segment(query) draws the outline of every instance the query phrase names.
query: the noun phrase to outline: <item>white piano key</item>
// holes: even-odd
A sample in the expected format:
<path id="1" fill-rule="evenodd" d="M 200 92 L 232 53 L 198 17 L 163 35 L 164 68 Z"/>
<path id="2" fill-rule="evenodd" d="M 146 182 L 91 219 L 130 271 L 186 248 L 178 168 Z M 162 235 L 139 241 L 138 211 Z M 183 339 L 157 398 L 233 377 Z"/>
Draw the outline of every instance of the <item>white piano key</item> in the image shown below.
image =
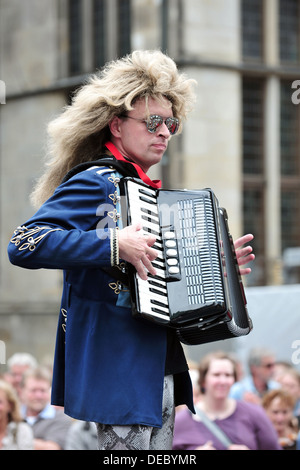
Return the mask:
<path id="1" fill-rule="evenodd" d="M 161 270 L 161 269 L 155 267 L 156 275 L 156 276 L 160 277 L 164 279 L 166 278 L 166 275 L 165 270 Z"/>
<path id="2" fill-rule="evenodd" d="M 141 223 L 142 223 L 144 228 L 145 226 L 151 232 L 159 233 L 160 232 L 160 228 L 159 224 L 154 224 L 150 222 L 143 219 L 141 219 Z"/>
<path id="3" fill-rule="evenodd" d="M 158 214 L 158 207 L 154 198 L 152 201 L 152 199 L 144 197 L 144 199 L 140 194 L 136 193 L 129 194 L 129 200 L 133 205 L 134 206 L 139 207 L 143 206 L 149 208 L 149 210 L 156 214 Z"/>
<path id="4" fill-rule="evenodd" d="M 161 305 L 157 305 L 151 302 L 151 300 L 157 300 L 152 297 L 149 297 L 145 295 L 144 295 L 139 298 L 141 310 L 145 312 L 146 313 L 150 314 L 152 313 L 154 308 L 156 308 L 167 314 L 169 313 L 169 309 L 168 304 Z M 162 303 L 160 299 L 156 301 Z"/>
<path id="5" fill-rule="evenodd" d="M 160 312 L 164 312 L 165 313 L 160 313 L 153 310 L 153 306 L 151 305 L 142 306 L 145 308 L 141 308 L 141 311 L 151 316 L 152 317 L 154 317 L 165 320 L 170 316 L 170 313 L 168 309 L 165 309 L 161 307 L 157 308 Z"/>
<path id="6" fill-rule="evenodd" d="M 156 197 L 154 195 L 153 197 L 149 196 L 149 197 L 142 194 L 143 193 L 138 192 L 140 191 L 136 188 L 135 187 L 133 191 L 130 191 L 129 196 L 130 198 L 138 200 L 145 199 L 143 200 L 148 200 L 150 204 L 151 204 L 152 199 L 154 202 L 156 199 Z"/>
<path id="7" fill-rule="evenodd" d="M 165 260 L 163 256 L 163 253 L 158 249 L 154 247 L 156 246 L 152 246 L 152 248 L 156 249 L 158 254 L 157 255 L 157 256 L 154 261 L 154 262 L 158 262 L 158 261 L 165 264 Z"/>
<path id="8" fill-rule="evenodd" d="M 153 277 L 158 280 L 159 280 L 159 278 L 163 279 L 163 281 L 166 277 L 165 269 L 162 269 L 155 267 L 156 275 Z M 137 279 L 141 279 L 140 278 L 137 273 L 137 276 L 136 274 Z"/>
<path id="9" fill-rule="evenodd" d="M 164 260 L 161 259 L 161 260 L 158 258 L 157 258 L 151 263 L 153 263 L 157 266 L 162 269 L 165 269 L 165 264 Z"/>
<path id="10" fill-rule="evenodd" d="M 145 291 L 141 291 L 140 294 L 141 294 L 140 296 L 142 299 L 144 295 L 145 298 L 148 298 L 150 303 L 153 301 L 159 302 L 159 304 L 164 304 L 161 306 L 165 307 L 169 307 L 167 306 L 169 305 L 167 297 L 162 295 L 156 294 L 152 292 Z"/>
<path id="11" fill-rule="evenodd" d="M 167 283 L 163 280 L 157 278 L 157 277 L 150 275 L 148 276 L 147 280 L 141 279 L 139 275 L 137 275 L 137 280 L 140 285 L 143 285 L 151 287 L 151 286 L 156 287 L 158 287 L 162 289 L 166 289 L 167 287 Z"/>
<path id="12" fill-rule="evenodd" d="M 167 297 L 167 289 L 165 288 L 161 288 L 154 286 L 150 285 L 152 284 L 145 285 L 147 284 L 139 284 L 139 292 L 142 293 L 146 293 L 150 298 L 153 293 L 152 291 L 151 293 L 151 289 L 155 289 L 158 292 L 160 292 L 160 294 L 158 293 L 156 294 L 162 296 Z"/>
<path id="13" fill-rule="evenodd" d="M 133 202 L 134 203 L 138 203 L 139 207 L 140 206 L 142 201 L 146 206 L 149 206 L 149 208 L 152 208 L 154 212 L 158 212 L 158 210 L 156 202 L 156 197 L 153 197 L 153 198 L 145 196 L 139 192 L 137 188 L 133 188 L 135 189 L 129 193 L 129 200 Z"/>

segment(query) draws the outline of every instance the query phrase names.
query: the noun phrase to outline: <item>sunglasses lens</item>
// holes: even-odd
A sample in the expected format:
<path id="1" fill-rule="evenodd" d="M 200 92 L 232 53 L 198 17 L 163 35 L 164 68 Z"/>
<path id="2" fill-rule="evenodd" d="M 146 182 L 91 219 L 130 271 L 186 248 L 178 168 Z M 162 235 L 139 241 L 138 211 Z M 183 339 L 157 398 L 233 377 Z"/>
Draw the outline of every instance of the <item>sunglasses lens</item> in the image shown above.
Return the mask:
<path id="1" fill-rule="evenodd" d="M 177 118 L 167 118 L 166 123 L 166 125 L 171 135 L 174 135 L 178 130 L 179 126 L 179 122 Z"/>
<path id="2" fill-rule="evenodd" d="M 162 125 L 164 121 L 162 117 L 157 115 L 151 115 L 148 120 L 147 123 L 147 128 L 149 132 L 153 133 Z M 174 135 L 178 130 L 179 126 L 179 122 L 177 118 L 170 117 L 165 120 L 165 123 L 171 135 Z"/>
<path id="3" fill-rule="evenodd" d="M 163 122 L 163 118 L 157 115 L 154 115 L 150 116 L 147 122 L 147 128 L 149 132 L 153 133 L 161 126 Z"/>

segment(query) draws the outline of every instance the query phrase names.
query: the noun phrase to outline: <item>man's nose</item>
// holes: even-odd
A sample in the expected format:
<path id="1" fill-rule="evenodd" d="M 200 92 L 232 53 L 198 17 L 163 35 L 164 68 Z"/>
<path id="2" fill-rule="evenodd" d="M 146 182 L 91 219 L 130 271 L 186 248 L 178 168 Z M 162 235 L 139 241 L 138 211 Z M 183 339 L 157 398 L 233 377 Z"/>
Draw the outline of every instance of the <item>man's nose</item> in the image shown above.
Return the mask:
<path id="1" fill-rule="evenodd" d="M 164 123 L 159 127 L 158 134 L 164 137 L 165 138 L 169 138 L 171 135 L 169 130 L 165 123 Z"/>

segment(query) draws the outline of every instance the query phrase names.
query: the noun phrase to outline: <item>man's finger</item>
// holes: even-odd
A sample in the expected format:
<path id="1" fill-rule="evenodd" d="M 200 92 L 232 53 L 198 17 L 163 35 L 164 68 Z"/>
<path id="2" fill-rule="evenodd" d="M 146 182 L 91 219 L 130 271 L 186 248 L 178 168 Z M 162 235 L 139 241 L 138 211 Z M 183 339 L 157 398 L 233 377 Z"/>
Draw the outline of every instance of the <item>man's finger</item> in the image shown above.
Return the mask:
<path id="1" fill-rule="evenodd" d="M 156 275 L 156 271 L 147 255 L 143 256 L 141 260 L 148 272 L 155 276 Z"/>

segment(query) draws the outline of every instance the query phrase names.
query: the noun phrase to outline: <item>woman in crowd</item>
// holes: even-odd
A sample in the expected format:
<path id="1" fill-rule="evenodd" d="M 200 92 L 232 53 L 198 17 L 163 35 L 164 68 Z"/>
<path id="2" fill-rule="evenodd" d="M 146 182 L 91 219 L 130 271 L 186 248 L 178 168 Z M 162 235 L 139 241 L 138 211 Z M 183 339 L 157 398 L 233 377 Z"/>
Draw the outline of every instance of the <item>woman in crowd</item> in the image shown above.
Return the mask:
<path id="1" fill-rule="evenodd" d="M 294 414 L 297 418 L 300 426 L 300 372 L 293 367 L 289 367 L 281 373 L 279 377 L 278 376 L 278 381 L 281 385 L 282 389 L 286 390 L 290 395 L 292 395 L 295 401 L 294 410 Z"/>
<path id="2" fill-rule="evenodd" d="M 284 450 L 300 450 L 300 437 L 298 421 L 294 414 L 294 409 L 295 401 L 292 395 L 284 389 L 276 389 L 268 392 L 263 398 L 262 404 L 267 414 L 272 422 L 277 433 L 279 443 Z"/>
<path id="3" fill-rule="evenodd" d="M 196 450 L 281 450 L 274 428 L 264 410 L 261 406 L 229 398 L 229 391 L 237 376 L 237 365 L 230 355 L 222 352 L 215 352 L 204 357 L 199 366 L 199 384 L 203 394 L 199 402 L 195 403 L 196 415 L 185 409 L 177 413 L 175 423 L 173 449 Z M 217 431 L 211 428 L 212 423 L 217 426 Z"/>
<path id="4" fill-rule="evenodd" d="M 12 386 L 8 383 L 0 379 L 0 450 L 33 450 L 33 435 L 30 426 L 22 420 L 19 407 L 19 402 L 16 394 Z"/>

